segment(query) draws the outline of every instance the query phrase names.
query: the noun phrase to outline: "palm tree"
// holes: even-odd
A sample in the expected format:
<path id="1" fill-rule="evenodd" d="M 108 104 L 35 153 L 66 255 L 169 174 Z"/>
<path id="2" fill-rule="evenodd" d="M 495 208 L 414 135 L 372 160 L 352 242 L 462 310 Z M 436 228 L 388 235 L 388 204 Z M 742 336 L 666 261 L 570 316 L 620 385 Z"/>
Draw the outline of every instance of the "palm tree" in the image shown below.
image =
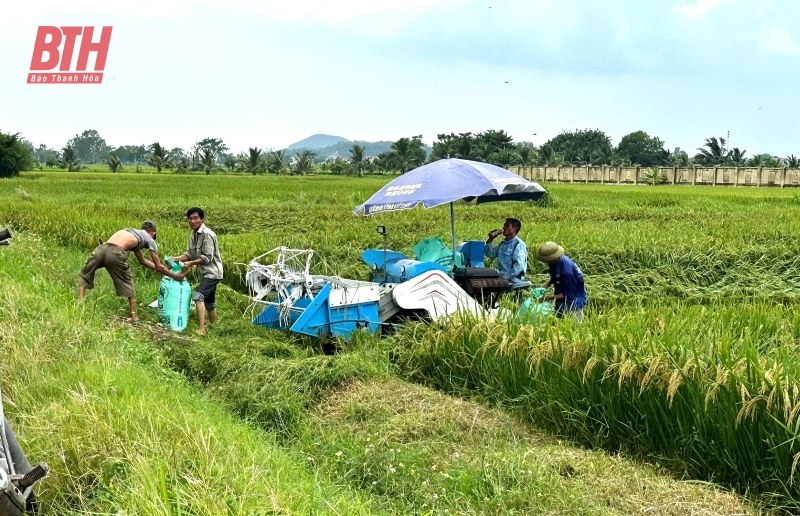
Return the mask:
<path id="1" fill-rule="evenodd" d="M 233 155 L 229 154 L 227 155 L 226 155 L 223 161 L 223 165 L 231 172 L 235 171 L 237 163 L 237 160 Z"/>
<path id="2" fill-rule="evenodd" d="M 451 157 L 475 161 L 480 160 L 480 153 L 474 144 L 474 140 L 469 132 L 464 134 L 460 134 L 458 139 L 453 147 L 453 153 Z"/>
<path id="3" fill-rule="evenodd" d="M 369 157 L 363 161 L 363 170 L 369 173 L 373 173 L 377 171 L 376 158 L 374 157 Z"/>
<path id="4" fill-rule="evenodd" d="M 519 160 L 519 156 L 517 152 L 508 147 L 504 147 L 497 152 L 493 156 L 492 164 L 502 167 L 506 168 L 511 165 L 517 163 Z"/>
<path id="5" fill-rule="evenodd" d="M 218 169 L 216 157 L 211 149 L 207 148 L 201 148 L 200 151 L 200 164 L 206 175 L 210 175 L 211 171 Z"/>
<path id="6" fill-rule="evenodd" d="M 754 167 L 761 166 L 769 168 L 776 168 L 781 166 L 781 162 L 778 158 L 767 153 L 764 153 L 753 156 L 748 162 L 748 166 Z"/>
<path id="7" fill-rule="evenodd" d="M 683 167 L 688 167 L 690 164 L 690 159 L 688 155 L 685 151 L 681 151 L 676 154 L 670 155 L 669 159 L 669 163 L 674 166 Z"/>
<path id="8" fill-rule="evenodd" d="M 526 167 L 531 165 L 536 159 L 536 150 L 533 146 L 524 144 L 519 144 L 517 148 L 517 152 L 518 160 L 519 165 Z"/>
<path id="9" fill-rule="evenodd" d="M 262 159 L 262 151 L 257 148 L 248 148 L 248 154 L 244 158 L 242 162 L 244 172 L 249 172 L 254 175 L 264 171 L 264 163 Z"/>
<path id="10" fill-rule="evenodd" d="M 733 164 L 738 166 L 742 166 L 746 164 L 746 157 L 745 159 L 746 150 L 742 151 L 737 148 L 733 148 L 728 155 L 728 160 Z"/>
<path id="11" fill-rule="evenodd" d="M 456 158 L 476 161 L 480 158 L 476 147 L 477 139 L 470 131 L 466 133 L 453 134 L 447 135 L 443 134 L 439 135 L 439 141 L 434 143 L 434 147 L 430 157 L 431 161 L 446 158 Z"/>
<path id="12" fill-rule="evenodd" d="M 112 173 L 115 173 L 123 169 L 121 162 L 115 153 L 111 152 L 107 161 L 107 163 Z"/>
<path id="13" fill-rule="evenodd" d="M 285 155 L 286 151 L 282 150 L 270 151 L 266 159 L 266 166 L 268 171 L 275 174 L 280 175 L 286 168 L 286 159 Z"/>
<path id="14" fill-rule="evenodd" d="M 705 148 L 699 148 L 695 158 L 700 164 L 709 165 L 717 165 L 725 163 L 728 156 L 728 152 L 726 149 L 726 140 L 722 138 L 711 137 L 706 139 Z"/>
<path id="15" fill-rule="evenodd" d="M 800 168 L 800 159 L 796 157 L 796 156 L 792 154 L 785 159 L 786 166 L 793 169 Z"/>
<path id="16" fill-rule="evenodd" d="M 150 147 L 150 154 L 147 159 L 148 164 L 156 168 L 158 173 L 168 164 L 170 163 L 170 158 L 169 154 L 165 148 L 161 146 L 159 142 L 155 142 Z"/>
<path id="17" fill-rule="evenodd" d="M 476 160 L 489 163 L 494 163 L 496 159 L 497 150 L 491 142 L 484 140 L 478 140 L 473 151 L 476 156 Z"/>
<path id="18" fill-rule="evenodd" d="M 549 166 L 560 165 L 565 162 L 565 158 L 563 153 L 555 151 L 552 146 L 548 145 L 544 145 L 541 149 L 539 156 L 538 162 L 545 166 Z"/>
<path id="19" fill-rule="evenodd" d="M 394 170 L 394 163 L 392 153 L 389 151 L 387 151 L 379 154 L 374 162 L 375 168 L 380 171 L 385 172 L 390 172 Z"/>
<path id="20" fill-rule="evenodd" d="M 305 150 L 296 156 L 296 160 L 294 164 L 293 170 L 295 174 L 304 175 L 310 172 L 313 168 L 317 156 L 313 151 Z"/>
<path id="21" fill-rule="evenodd" d="M 649 186 L 664 184 L 668 181 L 665 175 L 661 174 L 660 170 L 658 166 L 653 166 L 655 167 L 648 168 L 646 172 L 644 177 L 646 184 L 651 185 Z"/>
<path id="22" fill-rule="evenodd" d="M 175 173 L 185 173 L 188 171 L 193 169 L 193 162 L 192 158 L 187 155 L 184 155 L 179 158 L 176 163 L 176 168 Z"/>
<path id="23" fill-rule="evenodd" d="M 582 151 L 578 151 L 573 153 L 571 159 L 568 160 L 573 164 L 584 166 L 593 164 L 599 160 L 598 156 L 593 149 L 585 149 Z"/>
<path id="24" fill-rule="evenodd" d="M 60 168 L 66 168 L 69 172 L 80 170 L 81 166 L 81 161 L 78 159 L 73 147 L 71 145 L 67 145 L 67 146 L 63 148 L 61 153 L 61 157 L 58 162 Z"/>
<path id="25" fill-rule="evenodd" d="M 351 166 L 358 176 L 359 177 L 363 177 L 364 157 L 365 147 L 360 145 L 355 144 L 350 148 L 351 160 Z"/>
<path id="26" fill-rule="evenodd" d="M 503 148 L 512 145 L 512 137 L 503 130 L 487 130 L 477 135 L 478 140 L 484 142 L 490 146 L 494 152 L 498 152 Z"/>
<path id="27" fill-rule="evenodd" d="M 412 138 L 402 138 L 393 143 L 390 148 L 393 164 L 403 173 L 419 166 L 425 161 L 425 151 L 422 147 L 421 136 Z"/>

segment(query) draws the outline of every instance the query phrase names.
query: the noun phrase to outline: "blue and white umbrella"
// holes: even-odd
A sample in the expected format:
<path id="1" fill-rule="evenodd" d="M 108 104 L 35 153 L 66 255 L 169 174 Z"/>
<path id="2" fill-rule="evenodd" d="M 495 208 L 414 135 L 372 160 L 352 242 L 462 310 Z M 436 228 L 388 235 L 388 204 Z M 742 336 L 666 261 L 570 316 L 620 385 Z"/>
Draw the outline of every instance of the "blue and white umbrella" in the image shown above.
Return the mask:
<path id="1" fill-rule="evenodd" d="M 518 201 L 537 200 L 547 192 L 538 183 L 529 181 L 505 169 L 490 164 L 448 157 L 409 171 L 390 182 L 382 188 L 368 200 L 354 209 L 355 214 L 371 215 L 385 212 L 412 209 L 421 204 L 427 209 L 444 204 L 450 204 L 451 226 L 454 254 L 456 244 L 453 203 L 460 200 L 479 203 L 502 201 Z"/>

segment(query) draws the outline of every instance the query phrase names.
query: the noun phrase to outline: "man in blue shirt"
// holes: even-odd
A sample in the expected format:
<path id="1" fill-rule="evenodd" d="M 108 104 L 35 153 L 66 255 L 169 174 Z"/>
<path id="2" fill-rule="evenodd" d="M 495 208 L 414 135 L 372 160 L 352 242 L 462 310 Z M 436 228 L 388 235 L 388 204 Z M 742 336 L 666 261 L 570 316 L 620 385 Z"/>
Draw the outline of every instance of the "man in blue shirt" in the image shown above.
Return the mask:
<path id="1" fill-rule="evenodd" d="M 536 259 L 548 264 L 550 279 L 541 286 L 545 288 L 554 287 L 554 294 L 543 296 L 542 301 L 554 300 L 556 312 L 559 317 L 563 317 L 563 313 L 569 313 L 575 317 L 578 322 L 583 322 L 583 309 L 588 301 L 588 296 L 585 289 L 583 276 L 579 267 L 568 257 L 564 253 L 564 248 L 553 242 L 546 242 L 539 249 L 536 255 Z"/>
<path id="2" fill-rule="evenodd" d="M 514 218 L 507 218 L 502 229 L 491 231 L 488 235 L 484 251 L 485 258 L 497 258 L 497 266 L 500 276 L 509 281 L 511 290 L 530 286 L 530 282 L 525 280 L 528 253 L 526 245 L 517 235 L 521 228 L 521 222 Z M 492 243 L 495 238 L 502 234 L 505 238 L 496 246 Z"/>

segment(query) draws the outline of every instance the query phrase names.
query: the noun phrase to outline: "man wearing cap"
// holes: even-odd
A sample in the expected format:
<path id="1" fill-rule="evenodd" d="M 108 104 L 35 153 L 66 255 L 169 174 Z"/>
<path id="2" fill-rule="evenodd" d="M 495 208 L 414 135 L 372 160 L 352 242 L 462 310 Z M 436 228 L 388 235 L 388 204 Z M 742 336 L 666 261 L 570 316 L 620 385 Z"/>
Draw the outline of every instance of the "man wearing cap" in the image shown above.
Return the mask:
<path id="1" fill-rule="evenodd" d="M 483 255 L 487 258 L 496 258 L 499 275 L 509 281 L 511 290 L 530 286 L 530 282 L 525 280 L 525 275 L 527 268 L 527 260 L 528 254 L 526 245 L 517 235 L 521 228 L 521 222 L 514 218 L 507 218 L 502 228 L 491 231 L 488 235 Z M 501 234 L 505 237 L 497 246 L 493 245 L 493 240 Z"/>
<path id="2" fill-rule="evenodd" d="M 566 255 L 563 247 L 553 242 L 546 242 L 537 250 L 536 259 L 548 264 L 550 279 L 542 285 L 544 289 L 554 286 L 554 294 L 543 295 L 542 301 L 555 300 L 556 314 L 561 318 L 565 312 L 574 315 L 578 322 L 583 322 L 583 309 L 588 301 L 588 296 L 585 289 L 582 272 L 578 266 Z"/>
<path id="3" fill-rule="evenodd" d="M 155 241 L 157 233 L 155 223 L 151 221 L 144 221 L 140 230 L 128 228 L 117 231 L 105 242 L 96 247 L 86 262 L 79 275 L 78 282 L 79 291 L 78 295 L 80 302 L 84 300 L 86 289 L 94 289 L 94 278 L 97 269 L 105 268 L 111 277 L 118 297 L 128 297 L 131 322 L 138 322 L 136 311 L 135 289 L 132 276 L 128 262 L 128 253 L 132 251 L 139 262 L 146 267 L 181 282 L 185 276 L 181 273 L 176 274 L 172 272 L 160 262 Z M 145 248 L 149 250 L 151 259 L 146 259 L 141 251 Z"/>
<path id="4" fill-rule="evenodd" d="M 186 214 L 188 224 L 192 231 L 185 254 L 172 259 L 182 262 L 184 272 L 194 266 L 198 266 L 198 272 L 201 276 L 201 281 L 193 293 L 192 298 L 197 308 L 199 323 L 197 333 L 201 335 L 205 334 L 205 326 L 206 312 L 210 322 L 215 323 L 217 319 L 216 309 L 216 291 L 218 283 L 223 279 L 223 267 L 216 234 L 204 224 L 204 211 L 198 207 L 191 207 Z"/>

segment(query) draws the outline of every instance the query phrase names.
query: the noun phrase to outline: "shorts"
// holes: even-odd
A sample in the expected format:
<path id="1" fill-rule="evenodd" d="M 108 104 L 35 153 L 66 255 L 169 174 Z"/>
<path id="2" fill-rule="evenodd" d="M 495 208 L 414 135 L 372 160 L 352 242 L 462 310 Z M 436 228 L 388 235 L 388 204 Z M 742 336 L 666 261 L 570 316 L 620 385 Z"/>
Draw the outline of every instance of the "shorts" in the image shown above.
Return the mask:
<path id="1" fill-rule="evenodd" d="M 222 280 L 203 277 L 200 283 L 193 293 L 192 300 L 195 301 L 204 302 L 206 306 L 207 310 L 214 310 L 216 306 L 215 297 L 216 299 L 216 290 L 218 283 Z"/>
<path id="2" fill-rule="evenodd" d="M 94 279 L 97 269 L 106 268 L 114 284 L 117 296 L 129 298 L 135 297 L 135 289 L 132 276 L 128 262 L 128 252 L 115 244 L 100 244 L 90 255 L 79 275 L 78 285 L 90 289 L 94 289 Z"/>

